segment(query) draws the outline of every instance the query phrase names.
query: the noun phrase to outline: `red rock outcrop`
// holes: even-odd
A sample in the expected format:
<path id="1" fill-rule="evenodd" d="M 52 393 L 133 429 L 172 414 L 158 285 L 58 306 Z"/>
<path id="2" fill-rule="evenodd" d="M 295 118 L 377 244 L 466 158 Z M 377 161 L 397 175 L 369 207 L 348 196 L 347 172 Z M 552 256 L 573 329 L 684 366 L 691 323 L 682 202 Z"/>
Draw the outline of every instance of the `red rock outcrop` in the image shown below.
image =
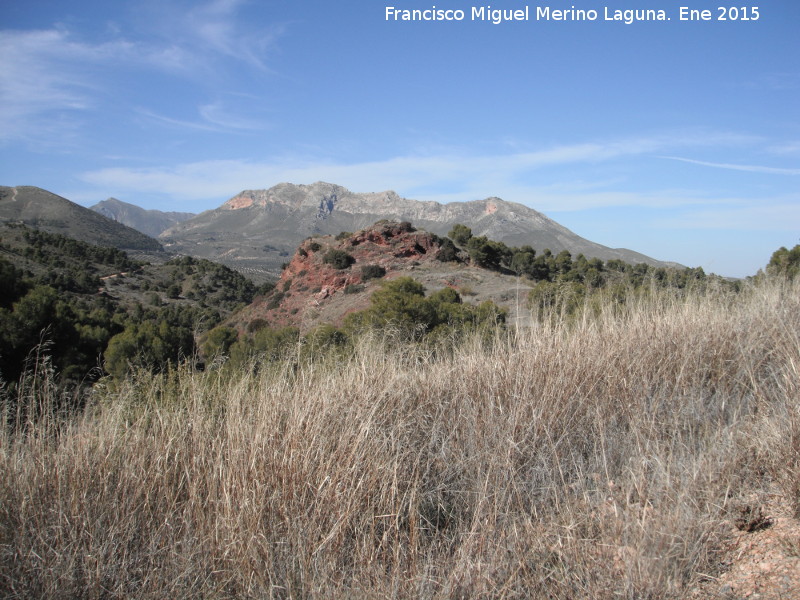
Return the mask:
<path id="1" fill-rule="evenodd" d="M 408 223 L 382 221 L 367 229 L 351 234 L 308 238 L 302 242 L 284 269 L 274 290 L 269 295 L 259 298 L 235 317 L 235 326 L 245 330 L 252 321 L 261 320 L 271 327 L 296 326 L 306 330 L 309 312 L 317 313 L 333 302 L 341 304 L 336 321 L 340 321 L 347 313 L 365 308 L 369 305 L 368 287 L 377 287 L 378 281 L 364 279 L 363 267 L 374 266 L 382 267 L 386 272 L 384 279 L 389 279 L 435 258 L 440 246 L 438 238 L 433 234 L 416 230 Z M 351 257 L 351 265 L 342 269 L 325 262 L 325 255 L 333 250 L 342 251 Z"/>

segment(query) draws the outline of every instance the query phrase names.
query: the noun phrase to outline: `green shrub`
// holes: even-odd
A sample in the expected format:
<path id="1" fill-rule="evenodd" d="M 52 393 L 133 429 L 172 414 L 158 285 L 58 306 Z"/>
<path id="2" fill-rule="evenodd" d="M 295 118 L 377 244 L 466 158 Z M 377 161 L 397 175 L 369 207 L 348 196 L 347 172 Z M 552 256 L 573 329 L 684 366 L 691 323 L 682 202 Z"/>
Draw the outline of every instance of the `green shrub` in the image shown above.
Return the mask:
<path id="1" fill-rule="evenodd" d="M 451 332 L 463 331 L 477 327 L 502 325 L 505 320 L 505 311 L 489 301 L 478 307 L 464 305 L 459 294 L 451 288 L 445 288 L 425 297 L 425 289 L 422 284 L 409 277 L 401 277 L 383 283 L 381 288 L 371 295 L 371 307 L 361 312 L 351 313 L 345 320 L 345 328 L 348 332 L 355 333 L 368 329 L 392 328 L 404 336 L 419 339 L 434 331 L 438 336 Z"/>
<path id="2" fill-rule="evenodd" d="M 458 251 L 453 241 L 448 238 L 444 238 L 440 240 L 440 248 L 436 255 L 436 259 L 442 262 L 452 262 L 458 260 Z"/>
<path id="3" fill-rule="evenodd" d="M 361 267 L 361 276 L 363 281 L 367 281 L 371 279 L 378 279 L 384 277 L 386 274 L 386 269 L 379 265 L 366 265 Z"/>
<path id="4" fill-rule="evenodd" d="M 448 237 L 453 241 L 460 246 L 464 246 L 473 236 L 472 231 L 470 228 L 461 224 L 455 224 L 448 234 Z"/>
<path id="5" fill-rule="evenodd" d="M 800 245 L 796 245 L 792 250 L 782 247 L 774 252 L 767 266 L 767 272 L 770 274 L 785 277 L 791 280 L 795 278 L 800 272 Z"/>
<path id="6" fill-rule="evenodd" d="M 329 324 L 324 324 L 317 327 L 309 333 L 305 335 L 304 340 L 303 352 L 306 357 L 318 357 L 330 354 L 331 352 L 340 351 L 348 347 L 350 341 L 348 337 L 344 332 Z"/>
<path id="7" fill-rule="evenodd" d="M 266 327 L 268 323 L 265 319 L 260 318 L 256 318 L 249 322 L 246 329 L 248 333 L 253 333 L 258 331 Z"/>
<path id="8" fill-rule="evenodd" d="M 336 269 L 342 270 L 350 267 L 355 261 L 353 257 L 345 251 L 337 249 L 331 249 L 326 252 L 323 259 L 323 263 L 331 265 Z"/>
<path id="9" fill-rule="evenodd" d="M 218 326 L 210 331 L 203 345 L 203 354 L 207 359 L 212 359 L 216 356 L 227 355 L 231 347 L 238 340 L 238 334 L 236 330 L 232 328 L 224 326 Z"/>
<path id="10" fill-rule="evenodd" d="M 271 298 L 269 303 L 267 305 L 267 310 L 273 310 L 279 307 L 281 303 L 285 296 L 284 292 L 274 292 Z"/>

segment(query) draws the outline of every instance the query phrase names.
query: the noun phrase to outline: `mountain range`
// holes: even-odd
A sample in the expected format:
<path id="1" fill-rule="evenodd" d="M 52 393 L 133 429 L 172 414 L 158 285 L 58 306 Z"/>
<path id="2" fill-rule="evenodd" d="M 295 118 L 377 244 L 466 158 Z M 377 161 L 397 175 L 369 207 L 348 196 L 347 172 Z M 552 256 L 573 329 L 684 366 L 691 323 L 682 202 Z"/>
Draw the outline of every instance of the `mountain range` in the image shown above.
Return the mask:
<path id="1" fill-rule="evenodd" d="M 90 207 L 90 209 L 114 221 L 120 222 L 149 236 L 155 238 L 165 230 L 176 224 L 194 217 L 196 213 L 182 212 L 165 212 L 157 210 L 147 210 L 133 204 L 127 203 L 114 198 L 109 198 Z"/>
<path id="2" fill-rule="evenodd" d="M 475 235 L 503 242 L 510 246 L 530 245 L 540 252 L 547 248 L 554 253 L 567 250 L 574 255 L 583 254 L 588 258 L 619 259 L 631 263 L 645 263 L 655 266 L 675 266 L 627 249 L 606 247 L 581 237 L 534 209 L 497 198 L 443 204 L 431 201 L 420 201 L 403 198 L 393 191 L 356 193 L 332 183 L 319 182 L 308 185 L 282 183 L 265 190 L 246 190 L 230 199 L 217 209 L 207 211 L 176 224 L 160 234 L 159 239 L 169 251 L 210 259 L 253 275 L 276 275 L 300 242 L 307 237 L 357 231 L 383 219 L 412 222 L 415 227 L 445 236 L 456 223 L 470 227 Z"/>
<path id="3" fill-rule="evenodd" d="M 87 209 L 51 192 L 32 186 L 0 187 L 0 222 L 17 222 L 91 243 L 163 256 L 164 252 L 209 259 L 233 268 L 259 282 L 276 277 L 302 241 L 306 238 L 362 230 L 381 220 L 409 221 L 417 228 L 439 235 L 446 235 L 456 223 L 470 227 L 474 236 L 483 236 L 513 246 L 531 245 L 538 252 L 548 249 L 555 254 L 567 249 L 573 256 L 582 254 L 588 258 L 617 259 L 630 263 L 645 263 L 652 266 L 680 266 L 673 263 L 662 262 L 629 249 L 607 247 L 581 237 L 534 209 L 494 197 L 466 202 L 441 203 L 406 199 L 392 191 L 356 193 L 332 183 L 319 182 L 308 185 L 282 183 L 268 189 L 242 191 L 217 208 L 198 214 L 148 210 L 111 198 Z"/>

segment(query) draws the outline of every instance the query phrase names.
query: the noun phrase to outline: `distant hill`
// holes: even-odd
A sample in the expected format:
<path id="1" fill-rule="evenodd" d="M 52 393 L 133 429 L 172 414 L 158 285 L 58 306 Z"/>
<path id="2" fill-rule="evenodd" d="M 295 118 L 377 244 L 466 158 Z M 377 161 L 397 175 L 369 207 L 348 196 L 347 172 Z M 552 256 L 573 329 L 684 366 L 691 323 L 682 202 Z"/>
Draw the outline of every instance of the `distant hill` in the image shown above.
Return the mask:
<path id="1" fill-rule="evenodd" d="M 126 250 L 160 253 L 164 250 L 158 241 L 136 230 L 40 188 L 31 186 L 6 187 L 2 186 L 0 190 L 0 221 L 10 223 L 23 223 L 29 227 L 63 235 L 85 242 L 101 246 L 108 246 Z"/>
<path id="2" fill-rule="evenodd" d="M 152 209 L 146 210 L 135 205 L 113 198 L 109 198 L 90 207 L 90 209 L 112 220 L 123 224 L 154 238 L 167 229 L 179 223 L 196 216 L 195 213 L 183 212 L 165 212 Z"/>
<path id="3" fill-rule="evenodd" d="M 581 237 L 542 214 L 524 205 L 504 201 L 498 198 L 444 204 L 406 199 L 391 191 L 372 193 L 354 193 L 338 185 L 319 182 L 310 185 L 280 184 L 266 190 L 243 191 L 216 209 L 204 212 L 163 232 L 159 237 L 169 250 L 219 261 L 247 273 L 276 272 L 293 252 L 298 243 L 308 236 L 332 234 L 363 229 L 382 219 L 409 221 L 416 227 L 444 236 L 457 223 L 470 227 L 475 235 L 483 235 L 510 245 L 531 245 L 540 252 L 547 248 L 556 253 L 566 249 L 574 255 L 583 254 L 589 258 L 614 259 L 657 266 L 671 265 L 630 250 L 609 248 Z"/>

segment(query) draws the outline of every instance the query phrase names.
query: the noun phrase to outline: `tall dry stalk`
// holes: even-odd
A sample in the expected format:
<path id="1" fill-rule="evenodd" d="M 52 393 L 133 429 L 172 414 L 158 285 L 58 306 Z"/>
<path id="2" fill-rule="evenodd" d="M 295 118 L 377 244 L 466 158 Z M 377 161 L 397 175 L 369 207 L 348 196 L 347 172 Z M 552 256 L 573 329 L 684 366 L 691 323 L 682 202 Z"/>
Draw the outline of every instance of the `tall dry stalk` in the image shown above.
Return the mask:
<path id="1" fill-rule="evenodd" d="M 0 589 L 5 597 L 400 598 L 679 598 L 715 568 L 727 521 L 742 497 L 781 488 L 788 496 L 800 489 L 798 398 L 800 288 L 774 281 L 731 297 L 720 292 L 680 299 L 657 295 L 562 323 L 544 322 L 510 339 L 468 341 L 447 356 L 375 338 L 361 340 L 351 358 L 264 366 L 239 373 L 175 371 L 163 377 L 139 374 L 119 384 L 96 388 L 96 400 L 82 417 L 56 429 L 2 434 L 0 441 Z"/>

